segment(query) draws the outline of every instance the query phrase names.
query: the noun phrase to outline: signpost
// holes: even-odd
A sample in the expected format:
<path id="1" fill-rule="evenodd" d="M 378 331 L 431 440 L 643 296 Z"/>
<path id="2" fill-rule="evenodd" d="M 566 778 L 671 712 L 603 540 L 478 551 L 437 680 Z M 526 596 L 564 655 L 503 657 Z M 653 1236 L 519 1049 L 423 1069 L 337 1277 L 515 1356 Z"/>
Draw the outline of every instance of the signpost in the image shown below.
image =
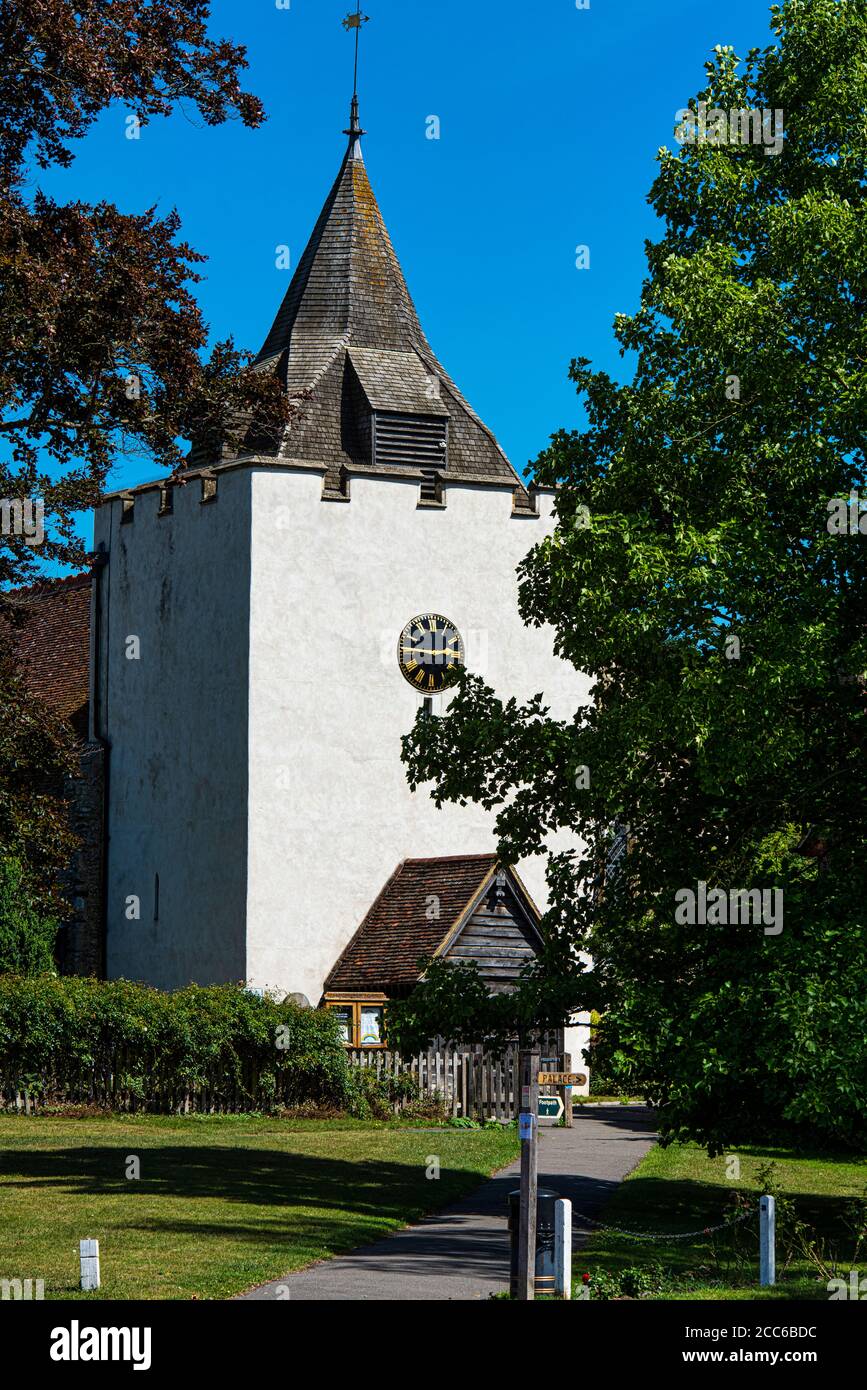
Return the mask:
<path id="1" fill-rule="evenodd" d="M 533 1301 L 535 1296 L 535 1276 L 537 1197 L 537 1185 L 538 1079 L 540 1060 L 538 1052 L 520 1052 L 519 1063 L 521 1090 L 521 1112 L 519 1116 L 519 1133 L 521 1141 L 521 1159 L 517 1297 L 519 1301 Z"/>
<path id="2" fill-rule="evenodd" d="M 538 1077 L 539 1084 L 559 1087 L 560 1097 L 542 1097 L 542 1102 L 550 1102 L 559 1098 L 559 1108 L 553 1110 L 549 1106 L 539 1111 L 540 1115 L 558 1120 L 563 1116 L 566 1127 L 572 1127 L 573 1122 L 572 1103 L 572 1087 L 585 1084 L 587 1079 L 586 1074 L 571 1071 L 571 1054 L 566 1053 L 563 1058 L 564 1069 L 560 1071 L 549 1070 L 539 1072 Z"/>
<path id="3" fill-rule="evenodd" d="M 561 1095 L 547 1095 L 538 1097 L 538 1114 L 539 1118 L 547 1118 L 557 1121 L 564 1115 L 564 1105 Z"/>

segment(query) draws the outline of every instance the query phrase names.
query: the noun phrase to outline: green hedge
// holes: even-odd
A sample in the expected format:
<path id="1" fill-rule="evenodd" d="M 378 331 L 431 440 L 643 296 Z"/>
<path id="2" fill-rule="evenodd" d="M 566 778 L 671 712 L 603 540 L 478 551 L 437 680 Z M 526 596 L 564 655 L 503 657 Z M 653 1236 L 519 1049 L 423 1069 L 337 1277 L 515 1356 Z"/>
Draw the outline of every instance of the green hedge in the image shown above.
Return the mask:
<path id="1" fill-rule="evenodd" d="M 28 1108 L 49 1103 L 85 1103 L 120 1109 L 164 1112 L 268 1110 L 307 1103 L 344 1107 L 353 1104 L 354 1090 L 336 1019 L 331 1013 L 258 997 L 237 986 L 191 987 L 169 993 L 121 980 L 109 982 L 86 978 L 28 977 L 0 974 L 0 1107 L 20 1107 L 23 1094 Z"/>

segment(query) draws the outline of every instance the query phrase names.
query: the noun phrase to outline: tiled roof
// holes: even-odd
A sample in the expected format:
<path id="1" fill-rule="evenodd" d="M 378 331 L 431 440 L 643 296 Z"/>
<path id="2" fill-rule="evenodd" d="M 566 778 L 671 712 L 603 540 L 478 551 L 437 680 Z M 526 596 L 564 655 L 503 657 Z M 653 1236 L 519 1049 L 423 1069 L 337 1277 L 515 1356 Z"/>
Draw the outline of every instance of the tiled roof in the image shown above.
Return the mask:
<path id="1" fill-rule="evenodd" d="M 87 733 L 89 690 L 90 613 L 91 575 L 87 573 L 59 579 L 46 580 L 29 587 L 5 592 L 1 599 L 16 608 L 19 620 L 9 625 L 14 645 L 28 689 L 63 718 L 68 719 L 80 736 L 85 737 Z"/>
<path id="2" fill-rule="evenodd" d="M 350 356 L 365 387 L 375 381 L 376 409 L 417 410 L 420 404 L 415 383 L 437 378 L 440 405 L 433 413 L 449 414 L 449 456 L 446 476 L 514 485 L 521 483 L 495 438 L 471 408 L 438 361 L 425 337 L 366 172 L 358 138 L 353 135 L 339 172 L 256 363 L 257 370 L 273 370 L 281 376 L 297 407 L 277 457 L 327 465 L 326 486 L 334 486 L 343 466 L 371 464 L 359 441 L 363 436 L 351 419 Z M 406 371 L 399 370 L 394 354 L 402 354 Z"/>
<path id="3" fill-rule="evenodd" d="M 480 890 L 498 862 L 494 854 L 404 860 L 400 864 L 371 907 L 358 930 L 326 979 L 325 992 L 364 990 L 391 993 L 398 987 L 414 983 L 419 977 L 418 959 L 435 953 Z M 432 915 L 432 907 L 438 907 L 438 916 Z"/>

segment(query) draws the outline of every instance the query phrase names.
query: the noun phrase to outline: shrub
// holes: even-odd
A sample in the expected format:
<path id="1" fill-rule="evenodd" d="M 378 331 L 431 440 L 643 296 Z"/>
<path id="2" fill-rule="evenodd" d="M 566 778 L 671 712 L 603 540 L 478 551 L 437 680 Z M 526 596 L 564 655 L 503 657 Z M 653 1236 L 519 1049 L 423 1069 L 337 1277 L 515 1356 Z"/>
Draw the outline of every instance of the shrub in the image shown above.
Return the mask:
<path id="1" fill-rule="evenodd" d="M 420 1089 L 417 1081 L 410 1073 L 385 1073 L 378 1075 L 371 1068 L 357 1066 L 349 1068 L 350 1074 L 348 1084 L 348 1107 L 352 1114 L 360 1118 L 388 1119 L 399 1109 L 415 1106 L 420 1101 Z"/>
<path id="2" fill-rule="evenodd" d="M 238 986 L 189 987 L 169 993 L 131 982 L 0 974 L 0 1094 L 7 1106 L 26 1078 L 43 1103 L 93 1103 L 112 1108 L 168 1112 L 184 1110 L 263 1110 L 312 1102 L 346 1107 L 352 1097 L 349 1069 L 335 1017 L 327 1011 L 304 1009 L 292 1003 L 257 997 Z"/>
<path id="3" fill-rule="evenodd" d="M 32 975 L 52 970 L 54 966 L 54 946 L 57 933 L 57 923 L 44 916 L 34 903 L 25 883 L 20 863 L 15 859 L 1 858 L 0 863 L 0 972 L 10 971 L 23 975 Z"/>
<path id="4" fill-rule="evenodd" d="M 582 1276 L 582 1282 L 589 1287 L 591 1299 L 607 1299 L 624 1298 L 637 1299 L 655 1296 L 674 1287 L 675 1283 L 671 1274 L 658 1262 L 652 1262 L 642 1266 L 629 1266 L 614 1272 L 595 1270 Z"/>

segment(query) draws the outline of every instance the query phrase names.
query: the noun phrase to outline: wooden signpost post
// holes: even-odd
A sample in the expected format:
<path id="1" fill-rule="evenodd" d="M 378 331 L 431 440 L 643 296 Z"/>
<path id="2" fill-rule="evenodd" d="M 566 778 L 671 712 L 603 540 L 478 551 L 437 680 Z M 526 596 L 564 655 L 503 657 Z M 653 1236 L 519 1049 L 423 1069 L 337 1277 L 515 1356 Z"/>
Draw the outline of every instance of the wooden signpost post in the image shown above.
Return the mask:
<path id="1" fill-rule="evenodd" d="M 519 1070 L 521 1090 L 519 1120 L 519 1132 L 521 1143 L 520 1208 L 518 1258 L 518 1282 L 517 1297 L 519 1301 L 533 1301 L 535 1296 L 535 1259 L 536 1255 L 538 1099 L 540 1056 L 538 1052 L 525 1051 L 520 1053 Z"/>
<path id="2" fill-rule="evenodd" d="M 582 1084 L 569 1078 L 568 1082 L 564 1080 L 560 1093 L 564 1108 L 564 1122 L 566 1127 L 573 1127 L 572 1084 Z M 567 1053 L 563 1057 L 563 1070 L 568 1076 L 571 1072 L 571 1054 Z"/>

